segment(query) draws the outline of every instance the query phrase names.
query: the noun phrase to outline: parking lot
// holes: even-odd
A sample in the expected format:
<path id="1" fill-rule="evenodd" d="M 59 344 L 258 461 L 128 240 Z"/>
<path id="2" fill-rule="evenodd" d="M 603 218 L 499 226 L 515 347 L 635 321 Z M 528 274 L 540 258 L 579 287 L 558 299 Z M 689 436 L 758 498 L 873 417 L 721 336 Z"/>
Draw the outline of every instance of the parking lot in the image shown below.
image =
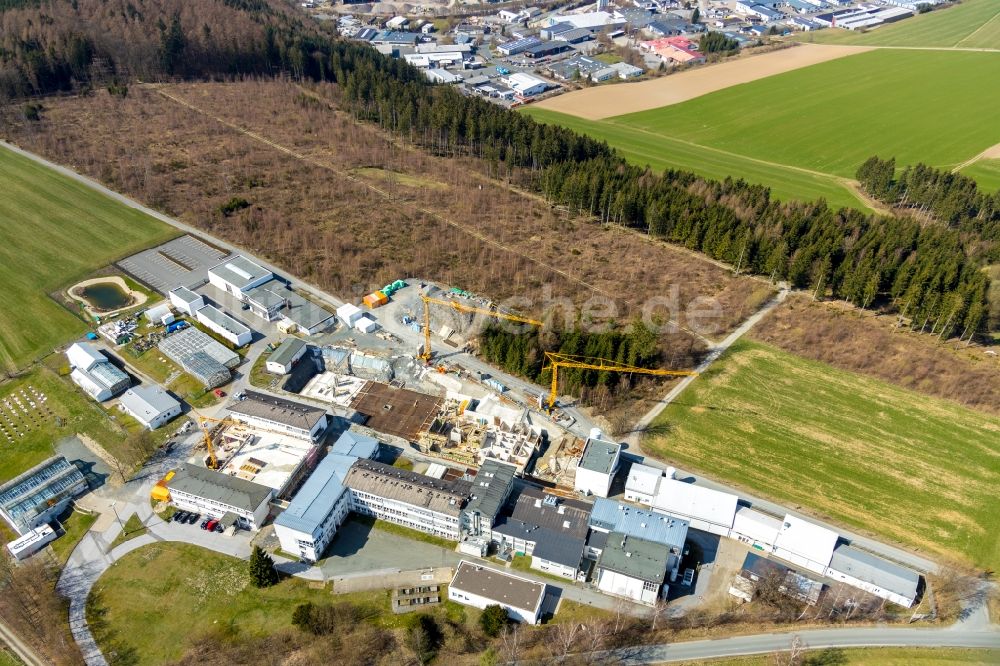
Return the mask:
<path id="1" fill-rule="evenodd" d="M 128 257 L 118 262 L 118 266 L 141 281 L 164 295 L 173 288 L 183 286 L 193 289 L 207 282 L 207 270 L 220 263 L 231 255 L 189 235 L 184 235 L 161 245 Z"/>

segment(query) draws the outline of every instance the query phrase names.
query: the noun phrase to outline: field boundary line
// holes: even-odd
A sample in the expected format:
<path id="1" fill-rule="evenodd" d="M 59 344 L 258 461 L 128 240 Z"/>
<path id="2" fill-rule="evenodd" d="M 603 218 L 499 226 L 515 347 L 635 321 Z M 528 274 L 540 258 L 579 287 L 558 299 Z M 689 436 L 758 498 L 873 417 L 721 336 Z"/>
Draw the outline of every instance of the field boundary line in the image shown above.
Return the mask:
<path id="1" fill-rule="evenodd" d="M 999 18 L 1000 18 L 1000 10 L 995 15 L 985 22 L 980 26 L 954 44 L 953 47 L 957 47 L 963 42 L 969 39 L 978 33 Z"/>
<path id="2" fill-rule="evenodd" d="M 207 112 L 185 100 L 169 93 L 155 85 L 151 87 L 156 93 L 197 113 L 213 120 L 235 131 L 299 160 L 332 172 L 345 179 L 362 186 L 375 193 L 393 205 L 422 213 L 463 232 L 487 244 L 519 257 L 544 268 L 568 280 L 609 298 L 615 297 L 596 286 L 520 251 L 513 249 L 477 231 L 470 229 L 439 213 L 420 206 L 403 204 L 398 199 L 394 199 L 390 193 L 327 162 L 305 155 L 271 140 L 260 134 Z"/>
<path id="3" fill-rule="evenodd" d="M 611 119 L 603 121 L 615 126 L 648 134 L 668 141 L 690 146 L 723 155 L 781 169 L 785 169 L 814 176 L 831 181 L 847 190 L 869 208 L 881 213 L 888 212 L 871 199 L 861 193 L 856 180 L 828 173 L 776 162 L 737 153 L 723 149 L 659 133 L 648 129 L 627 125 Z"/>

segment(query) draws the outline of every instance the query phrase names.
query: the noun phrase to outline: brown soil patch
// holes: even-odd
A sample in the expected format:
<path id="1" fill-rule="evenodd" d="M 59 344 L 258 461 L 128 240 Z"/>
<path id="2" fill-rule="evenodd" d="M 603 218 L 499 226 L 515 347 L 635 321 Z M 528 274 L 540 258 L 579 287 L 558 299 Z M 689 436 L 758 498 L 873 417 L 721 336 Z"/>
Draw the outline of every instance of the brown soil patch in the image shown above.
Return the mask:
<path id="1" fill-rule="evenodd" d="M 715 65 L 697 68 L 679 73 L 633 84 L 605 85 L 576 91 L 539 102 L 535 106 L 591 120 L 596 120 L 675 104 L 736 85 L 839 58 L 872 50 L 868 47 L 805 44 L 798 47 L 783 49 L 749 57 L 731 59 Z"/>
<path id="2" fill-rule="evenodd" d="M 717 338 L 752 312 L 760 299 L 760 281 L 746 277 L 733 278 L 728 269 L 676 247 L 568 215 L 539 199 L 497 181 L 496 167 L 482 159 L 434 157 L 339 112 L 329 103 L 335 88 L 320 85 L 306 95 L 300 87 L 280 81 L 162 85 L 162 94 L 148 87 L 134 87 L 124 101 L 100 92 L 88 97 L 49 99 L 41 123 L 24 123 L 13 110 L 0 124 L 15 143 L 98 179 L 111 187 L 269 259 L 296 276 L 352 300 L 398 277 L 421 277 L 500 299 L 517 298 L 528 301 L 516 307 L 539 315 L 550 300 L 568 299 L 579 305 L 597 296 L 611 295 L 617 310 L 610 318 L 627 323 L 650 297 L 676 295 L 681 311 L 698 296 L 712 297 L 720 304 Z M 680 368 L 690 363 L 686 356 L 702 343 L 680 332 L 664 342 Z M 219 207 L 236 195 L 253 205 L 227 217 Z M 361 169 L 399 174 L 377 183 L 354 175 Z"/>
<path id="3" fill-rule="evenodd" d="M 905 326 L 895 329 L 895 318 L 858 310 L 842 303 L 815 302 L 804 296 L 792 296 L 767 316 L 751 333 L 751 337 L 805 357 L 825 362 L 839 368 L 860 373 L 929 395 L 954 401 L 969 407 L 995 414 L 1000 413 L 1000 361 L 985 354 L 983 349 L 975 346 L 969 347 L 950 341 L 942 344 L 934 336 L 909 332 Z"/>

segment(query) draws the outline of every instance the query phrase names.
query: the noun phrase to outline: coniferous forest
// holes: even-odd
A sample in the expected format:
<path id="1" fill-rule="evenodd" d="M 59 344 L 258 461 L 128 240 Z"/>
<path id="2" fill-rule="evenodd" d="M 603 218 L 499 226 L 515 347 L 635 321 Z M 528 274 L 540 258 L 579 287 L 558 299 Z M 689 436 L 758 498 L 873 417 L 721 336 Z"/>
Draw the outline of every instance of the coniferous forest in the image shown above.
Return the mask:
<path id="1" fill-rule="evenodd" d="M 905 169 L 898 178 L 880 161 L 866 163 L 858 174 L 864 188 L 877 199 L 906 208 L 928 209 L 939 222 L 930 224 L 914 216 L 877 215 L 852 209 L 831 209 L 824 201 L 784 202 L 771 199 L 769 188 L 736 180 L 710 181 L 685 171 L 658 172 L 629 164 L 606 144 L 463 94 L 455 88 L 430 84 L 418 70 L 363 45 L 339 39 L 328 29 L 271 0 L 54 0 L 6 0 L 0 8 L 0 99 L 16 100 L 35 95 L 107 87 L 125 95 L 129 81 L 278 75 L 337 83 L 340 107 L 436 154 L 473 155 L 491 164 L 491 173 L 545 196 L 549 202 L 601 224 L 614 224 L 669 241 L 819 295 L 845 299 L 861 307 L 882 307 L 901 312 L 919 328 L 938 335 L 969 338 L 985 328 L 988 279 L 981 266 L 998 257 L 998 195 L 980 194 L 968 179 L 921 166 Z"/>

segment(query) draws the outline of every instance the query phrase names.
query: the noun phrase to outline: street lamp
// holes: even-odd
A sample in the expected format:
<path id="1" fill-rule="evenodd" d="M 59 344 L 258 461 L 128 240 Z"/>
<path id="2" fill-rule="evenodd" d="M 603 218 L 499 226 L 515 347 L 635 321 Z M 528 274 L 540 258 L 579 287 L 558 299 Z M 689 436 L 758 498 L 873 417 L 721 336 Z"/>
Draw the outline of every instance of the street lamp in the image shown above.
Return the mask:
<path id="1" fill-rule="evenodd" d="M 124 534 L 125 530 L 124 524 L 122 522 L 118 513 L 117 514 L 116 505 L 117 501 L 112 501 L 111 505 L 123 534 Z"/>

